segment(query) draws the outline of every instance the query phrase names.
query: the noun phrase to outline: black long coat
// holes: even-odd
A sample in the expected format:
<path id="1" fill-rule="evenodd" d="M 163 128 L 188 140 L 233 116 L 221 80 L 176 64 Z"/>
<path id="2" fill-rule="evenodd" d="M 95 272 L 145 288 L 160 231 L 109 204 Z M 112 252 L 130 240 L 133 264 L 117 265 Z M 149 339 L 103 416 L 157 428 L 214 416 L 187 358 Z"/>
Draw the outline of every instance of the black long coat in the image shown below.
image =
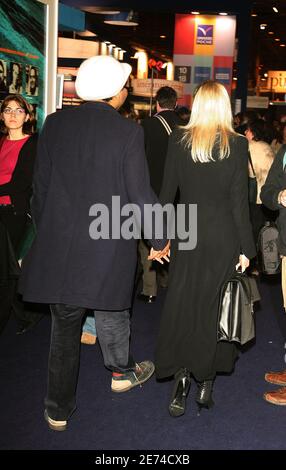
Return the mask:
<path id="1" fill-rule="evenodd" d="M 175 131 L 171 137 L 166 163 L 163 184 L 160 198 L 162 203 L 172 202 L 178 186 L 180 190 L 180 203 L 189 204 L 197 204 L 197 246 L 192 250 L 177 250 L 177 240 L 171 242 L 171 260 L 169 274 L 169 286 L 162 316 L 156 354 L 156 372 L 158 378 L 169 377 L 182 367 L 188 368 L 198 381 L 212 379 L 217 371 L 228 372 L 232 370 L 236 353 L 235 347 L 229 343 L 216 343 L 216 329 L 220 289 L 233 273 L 241 252 L 249 258 L 255 256 L 255 248 L 249 216 L 248 197 L 248 142 L 243 136 L 235 136 L 230 139 L 230 156 L 221 161 L 213 161 L 206 163 L 196 163 L 191 159 L 191 154 L 180 141 L 182 131 Z"/>
<path id="2" fill-rule="evenodd" d="M 23 264 L 23 273 L 21 278 L 20 289 L 27 301 L 47 303 L 65 303 L 94 309 L 111 310 L 125 309 L 130 307 L 137 258 L 137 242 L 133 239 L 92 239 L 89 234 L 90 223 L 96 218 L 89 215 L 90 208 L 96 203 L 104 204 L 111 210 L 112 196 L 120 195 L 122 205 L 135 202 L 142 210 L 144 203 L 155 204 L 157 199 L 150 187 L 148 170 L 144 150 L 143 130 L 135 122 L 125 119 L 109 104 L 98 102 L 88 102 L 75 109 L 62 111 L 52 114 L 47 118 L 39 139 L 34 181 L 34 197 L 32 203 L 32 211 L 37 227 L 37 235 L 32 247 Z M 166 240 L 151 240 L 155 249 L 161 249 L 166 244 Z"/>

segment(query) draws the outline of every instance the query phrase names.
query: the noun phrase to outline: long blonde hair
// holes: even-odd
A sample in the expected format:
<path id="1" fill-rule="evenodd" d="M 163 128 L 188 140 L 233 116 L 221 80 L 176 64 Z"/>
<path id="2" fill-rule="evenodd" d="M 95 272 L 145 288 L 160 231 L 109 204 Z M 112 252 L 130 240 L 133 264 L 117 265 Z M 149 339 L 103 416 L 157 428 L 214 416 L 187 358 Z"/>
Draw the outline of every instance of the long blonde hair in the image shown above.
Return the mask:
<path id="1" fill-rule="evenodd" d="M 196 93 L 194 99 L 189 123 L 185 127 L 185 131 L 182 140 L 186 147 L 191 150 L 193 160 L 204 163 L 214 160 L 212 156 L 213 146 L 217 146 L 220 160 L 228 157 L 230 152 L 229 141 L 229 136 L 235 133 L 232 124 L 232 114 L 229 96 L 224 86 L 217 82 L 209 80 L 201 84 Z"/>

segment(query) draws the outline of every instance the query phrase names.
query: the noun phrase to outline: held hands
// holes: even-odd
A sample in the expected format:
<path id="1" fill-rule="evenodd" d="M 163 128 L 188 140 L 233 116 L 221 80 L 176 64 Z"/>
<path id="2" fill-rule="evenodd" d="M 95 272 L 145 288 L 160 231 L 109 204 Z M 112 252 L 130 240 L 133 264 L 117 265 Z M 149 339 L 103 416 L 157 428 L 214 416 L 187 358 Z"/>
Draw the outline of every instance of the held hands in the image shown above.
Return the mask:
<path id="1" fill-rule="evenodd" d="M 242 253 L 239 257 L 239 262 L 236 266 L 236 269 L 237 271 L 240 266 L 242 273 L 249 267 L 250 262 L 248 258 L 244 255 Z"/>
<path id="2" fill-rule="evenodd" d="M 278 195 L 278 203 L 285 207 L 286 207 L 286 189 L 285 189 L 281 191 L 280 191 Z"/>
<path id="3" fill-rule="evenodd" d="M 150 253 L 147 259 L 150 260 L 155 260 L 159 262 L 160 264 L 164 264 L 162 260 L 163 259 L 168 262 L 169 262 L 170 250 L 170 241 L 168 241 L 168 242 L 164 249 L 160 251 L 157 251 L 152 248 L 151 247 Z"/>

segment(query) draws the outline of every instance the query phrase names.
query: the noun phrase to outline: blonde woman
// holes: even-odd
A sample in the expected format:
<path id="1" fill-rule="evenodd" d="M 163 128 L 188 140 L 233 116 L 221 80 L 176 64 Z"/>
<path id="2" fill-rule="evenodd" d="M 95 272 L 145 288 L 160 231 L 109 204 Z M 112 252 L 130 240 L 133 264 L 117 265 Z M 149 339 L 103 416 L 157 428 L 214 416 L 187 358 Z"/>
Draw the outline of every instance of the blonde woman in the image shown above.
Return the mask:
<path id="1" fill-rule="evenodd" d="M 213 405 L 212 394 L 213 382 L 218 372 L 232 372 L 237 353 L 234 343 L 216 342 L 216 327 L 220 289 L 223 283 L 229 279 L 239 264 L 243 272 L 249 265 L 249 259 L 256 255 L 249 216 L 248 199 L 248 144 L 246 138 L 235 133 L 232 126 L 232 116 L 230 102 L 226 89 L 220 84 L 213 81 L 207 81 L 200 86 L 194 98 L 191 116 L 188 124 L 174 133 L 171 138 L 167 157 L 163 184 L 160 197 L 163 204 L 173 201 L 178 187 L 180 191 L 180 203 L 184 204 L 187 214 L 189 204 L 197 204 L 197 246 L 192 250 L 182 252 L 176 240 L 172 241 L 171 251 L 170 282 L 161 322 L 156 352 L 156 372 L 159 379 L 175 375 L 175 384 L 168 410 L 172 416 L 180 416 L 185 413 L 186 399 L 193 376 L 197 384 L 196 401 L 200 407 L 209 407 Z M 191 220 L 189 225 L 195 230 L 195 221 Z"/>

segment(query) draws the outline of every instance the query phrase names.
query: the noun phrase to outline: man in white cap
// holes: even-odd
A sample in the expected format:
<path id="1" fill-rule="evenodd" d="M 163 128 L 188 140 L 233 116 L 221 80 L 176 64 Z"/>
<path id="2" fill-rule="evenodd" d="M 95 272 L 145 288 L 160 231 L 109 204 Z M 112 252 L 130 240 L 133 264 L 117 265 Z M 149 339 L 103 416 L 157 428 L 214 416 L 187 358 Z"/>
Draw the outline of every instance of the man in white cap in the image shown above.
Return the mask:
<path id="1" fill-rule="evenodd" d="M 76 390 L 79 364 L 81 327 L 85 309 L 95 310 L 97 333 L 105 364 L 112 372 L 111 388 L 113 392 L 124 392 L 148 380 L 155 370 L 152 361 L 135 362 L 129 351 L 130 321 L 130 309 L 137 259 L 137 239 L 122 236 L 122 218 L 121 207 L 115 208 L 113 204 L 113 196 L 120 196 L 120 205 L 136 204 L 143 215 L 143 206 L 159 202 L 150 187 L 149 176 L 144 151 L 143 131 L 136 123 L 123 117 L 116 111 L 126 99 L 127 91 L 125 85 L 131 71 L 130 65 L 121 63 L 109 56 L 97 56 L 84 61 L 79 69 L 76 81 L 76 93 L 85 101 L 82 105 L 73 109 L 66 109 L 47 117 L 40 136 L 34 181 L 33 214 L 37 229 L 35 241 L 24 263 L 20 288 L 25 300 L 50 304 L 52 320 L 52 329 L 48 371 L 48 388 L 45 403 L 45 417 L 51 429 L 61 431 L 66 429 L 68 420 L 76 407 Z M 168 248 L 166 239 L 156 240 L 151 233 L 150 240 L 152 246 L 151 257 L 158 260 L 167 259 Z M 95 219 L 99 212 L 102 208 L 101 216 Z M 112 228 L 112 234 L 107 231 Z"/>

